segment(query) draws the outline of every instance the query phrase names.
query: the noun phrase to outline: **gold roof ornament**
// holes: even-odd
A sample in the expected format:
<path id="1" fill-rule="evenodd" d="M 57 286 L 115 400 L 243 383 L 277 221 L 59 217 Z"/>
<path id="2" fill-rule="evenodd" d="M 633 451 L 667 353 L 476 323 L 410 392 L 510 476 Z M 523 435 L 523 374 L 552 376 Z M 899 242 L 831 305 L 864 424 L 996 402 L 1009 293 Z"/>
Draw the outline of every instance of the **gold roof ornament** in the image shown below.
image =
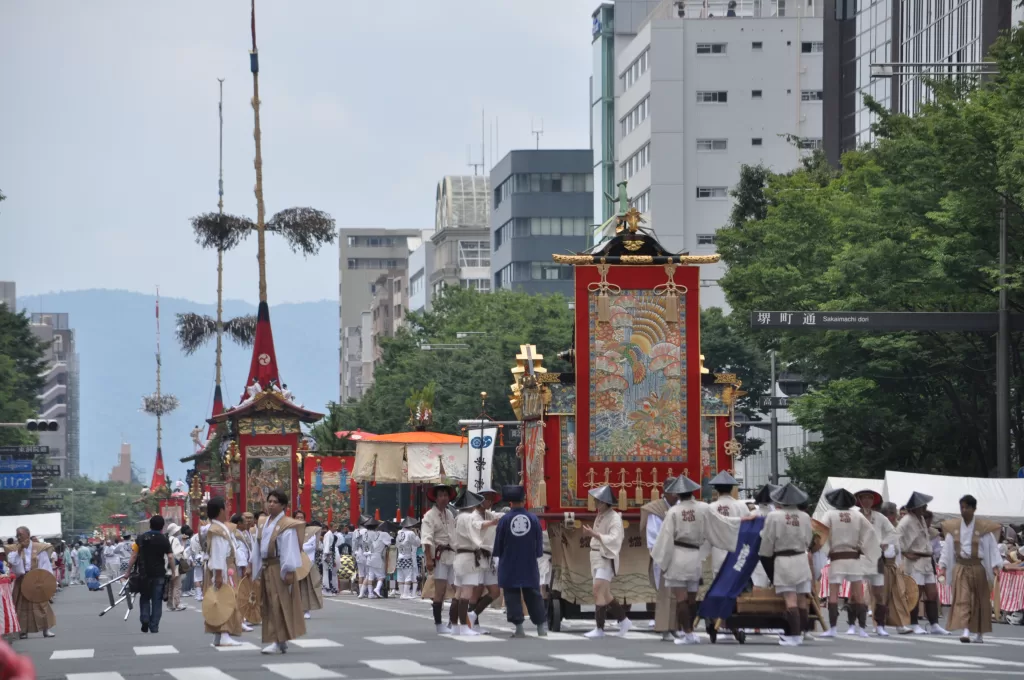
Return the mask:
<path id="1" fill-rule="evenodd" d="M 626 223 L 629 233 L 634 234 L 638 232 L 641 223 L 645 222 L 644 218 L 636 206 L 632 206 L 626 214 L 624 219 Z"/>
<path id="2" fill-rule="evenodd" d="M 520 352 L 516 357 L 517 365 L 511 371 L 515 379 L 515 383 L 511 388 L 510 404 L 519 420 L 531 420 L 543 417 L 544 407 L 551 403 L 551 394 L 549 389 L 541 383 L 547 381 L 547 370 L 542 366 L 543 356 L 537 352 L 536 345 L 520 345 Z"/>
<path id="3" fill-rule="evenodd" d="M 710 370 L 704 366 L 705 359 L 705 355 L 701 354 L 700 357 L 700 373 L 703 375 L 709 374 Z"/>

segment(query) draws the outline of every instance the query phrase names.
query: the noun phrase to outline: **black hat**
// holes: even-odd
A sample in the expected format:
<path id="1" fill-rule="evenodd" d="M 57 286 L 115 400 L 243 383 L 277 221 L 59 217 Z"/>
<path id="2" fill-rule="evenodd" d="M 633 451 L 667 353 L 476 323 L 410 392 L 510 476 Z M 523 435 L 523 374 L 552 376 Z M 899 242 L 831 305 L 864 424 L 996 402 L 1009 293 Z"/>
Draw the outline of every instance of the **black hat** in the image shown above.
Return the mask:
<path id="1" fill-rule="evenodd" d="M 460 510 L 466 510 L 474 508 L 480 505 L 483 501 L 483 497 L 467 489 L 459 499 L 455 502 L 454 506 Z"/>
<path id="2" fill-rule="evenodd" d="M 502 499 L 502 494 L 498 491 L 489 486 L 485 486 L 485 487 L 475 492 L 481 496 L 485 496 L 488 494 L 494 495 L 492 501 L 496 503 L 500 502 Z"/>
<path id="3" fill-rule="evenodd" d="M 826 499 L 830 505 L 839 510 L 848 510 L 856 505 L 856 499 L 851 493 L 844 488 L 839 488 L 831 491 L 826 494 Z"/>
<path id="4" fill-rule="evenodd" d="M 426 490 L 426 496 L 429 502 L 436 502 L 436 495 L 437 491 L 444 489 L 448 491 L 449 497 L 449 501 L 454 501 L 458 495 L 458 491 L 456 487 L 448 484 L 436 484 Z"/>
<path id="5" fill-rule="evenodd" d="M 700 489 L 700 485 L 699 485 L 683 475 L 679 475 L 672 484 L 664 489 L 665 493 L 678 495 L 691 494 Z"/>
<path id="6" fill-rule="evenodd" d="M 370 515 L 360 515 L 359 520 L 359 527 L 366 527 L 369 522 L 373 519 Z"/>
<path id="7" fill-rule="evenodd" d="M 877 509 L 881 506 L 884 500 L 881 494 L 874 490 L 870 489 L 863 489 L 854 493 L 855 498 L 858 498 L 863 495 L 871 495 L 873 499 L 873 508 Z"/>
<path id="8" fill-rule="evenodd" d="M 525 501 L 525 490 L 523 486 L 519 485 L 511 485 L 502 487 L 502 497 L 507 501 L 511 503 L 517 503 Z"/>
<path id="9" fill-rule="evenodd" d="M 370 518 L 362 525 L 366 528 L 372 530 L 376 530 L 380 526 L 381 522 L 374 518 Z"/>
<path id="10" fill-rule="evenodd" d="M 905 507 L 908 511 L 926 506 L 929 502 L 933 501 L 933 497 L 919 492 L 914 491 L 911 496 Z"/>
<path id="11" fill-rule="evenodd" d="M 728 471 L 721 471 L 708 482 L 712 486 L 739 486 L 737 481 Z"/>
<path id="12" fill-rule="evenodd" d="M 775 490 L 771 494 L 771 500 L 775 503 L 781 506 L 797 506 L 805 503 L 808 499 L 807 494 L 791 482 Z"/>
<path id="13" fill-rule="evenodd" d="M 593 489 L 588 492 L 590 496 L 592 496 L 597 500 L 610 506 L 615 505 L 615 498 L 610 486 L 604 485 Z"/>
<path id="14" fill-rule="evenodd" d="M 755 502 L 762 505 L 766 505 L 772 502 L 771 494 L 777 489 L 782 488 L 778 485 L 768 483 L 761 487 L 756 494 L 754 498 Z"/>
<path id="15" fill-rule="evenodd" d="M 420 524 L 420 520 L 412 517 L 407 517 L 401 521 L 401 528 L 411 528 Z"/>

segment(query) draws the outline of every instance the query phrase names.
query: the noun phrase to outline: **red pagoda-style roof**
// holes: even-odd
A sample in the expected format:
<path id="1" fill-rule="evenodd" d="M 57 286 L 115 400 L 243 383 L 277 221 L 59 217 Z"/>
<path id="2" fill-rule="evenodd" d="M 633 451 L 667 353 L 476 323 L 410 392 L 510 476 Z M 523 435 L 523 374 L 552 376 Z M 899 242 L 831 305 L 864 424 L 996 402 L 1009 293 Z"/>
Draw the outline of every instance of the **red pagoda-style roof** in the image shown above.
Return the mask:
<path id="1" fill-rule="evenodd" d="M 270 411 L 282 413 L 298 418 L 302 423 L 312 423 L 317 422 L 323 418 L 324 414 L 307 410 L 284 398 L 281 394 L 270 389 L 266 389 L 258 393 L 252 401 L 243 403 L 209 419 L 208 422 L 215 425 L 227 421 Z"/>
<path id="2" fill-rule="evenodd" d="M 215 388 L 211 417 L 214 418 L 224 412 L 224 408 L 221 385 L 218 383 Z M 207 440 L 213 439 L 216 430 L 215 426 L 212 421 L 208 429 Z"/>

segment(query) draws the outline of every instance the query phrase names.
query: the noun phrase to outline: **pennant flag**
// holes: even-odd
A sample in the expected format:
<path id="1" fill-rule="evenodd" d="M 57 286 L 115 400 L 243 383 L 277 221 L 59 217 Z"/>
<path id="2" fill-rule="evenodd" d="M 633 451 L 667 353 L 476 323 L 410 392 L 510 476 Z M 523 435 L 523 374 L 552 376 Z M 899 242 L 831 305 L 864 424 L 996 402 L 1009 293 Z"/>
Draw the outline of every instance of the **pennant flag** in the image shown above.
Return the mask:
<path id="1" fill-rule="evenodd" d="M 161 487 L 166 485 L 166 480 L 164 466 L 161 449 L 157 448 L 156 459 L 153 475 L 150 486 L 150 493 L 154 492 Z"/>
<path id="2" fill-rule="evenodd" d="M 466 452 L 468 488 L 477 493 L 486 488 L 491 487 L 493 454 L 497 431 L 497 427 L 488 427 L 484 428 L 471 428 L 467 430 L 469 445 Z"/>

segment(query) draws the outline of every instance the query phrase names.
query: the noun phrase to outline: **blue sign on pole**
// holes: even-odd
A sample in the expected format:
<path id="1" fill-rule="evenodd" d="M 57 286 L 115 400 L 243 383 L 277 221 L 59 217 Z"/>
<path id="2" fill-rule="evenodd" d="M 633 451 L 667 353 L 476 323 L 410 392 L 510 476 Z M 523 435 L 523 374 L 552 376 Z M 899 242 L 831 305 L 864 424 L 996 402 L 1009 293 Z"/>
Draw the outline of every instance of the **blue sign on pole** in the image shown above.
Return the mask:
<path id="1" fill-rule="evenodd" d="M 32 487 L 32 472 L 18 472 L 16 473 L 8 473 L 0 474 L 0 490 L 30 490 Z"/>
<path id="2" fill-rule="evenodd" d="M 1024 478 L 1024 467 L 1021 467 L 1018 472 L 1017 475 L 1018 478 Z"/>
<path id="3" fill-rule="evenodd" d="M 0 458 L 0 473 L 19 472 L 32 472 L 33 460 L 18 460 L 7 457 Z"/>

